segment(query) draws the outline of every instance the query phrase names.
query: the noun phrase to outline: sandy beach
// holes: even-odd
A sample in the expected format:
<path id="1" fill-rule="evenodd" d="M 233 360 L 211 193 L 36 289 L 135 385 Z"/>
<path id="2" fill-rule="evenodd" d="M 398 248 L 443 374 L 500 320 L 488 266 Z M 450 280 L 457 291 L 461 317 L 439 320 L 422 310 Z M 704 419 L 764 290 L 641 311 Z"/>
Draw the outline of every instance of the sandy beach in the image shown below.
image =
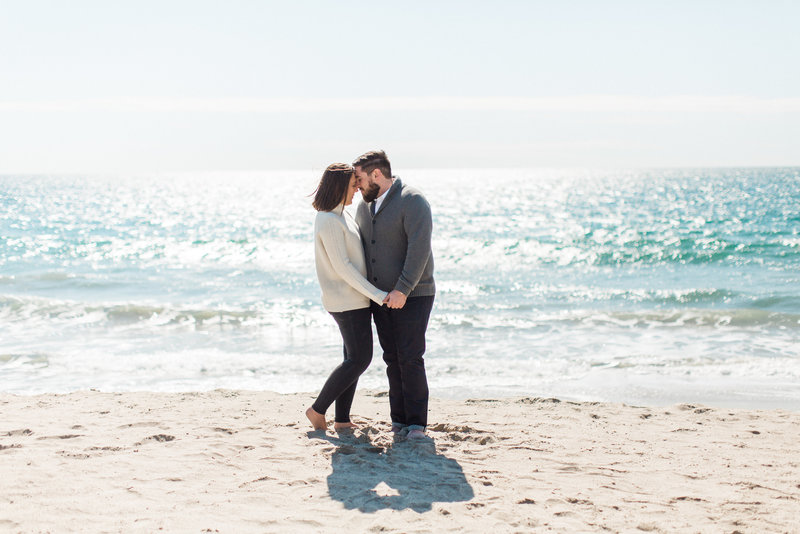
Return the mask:
<path id="1" fill-rule="evenodd" d="M 36 396 L 0 395 L 0 532 L 156 532 L 425 532 L 800 532 L 800 414 L 794 412 L 734 410 L 685 405 L 658 408 L 526 398 L 491 400 L 432 400 L 428 441 L 394 440 L 389 430 L 385 392 L 359 392 L 354 405 L 354 420 L 363 426 L 353 433 L 313 432 L 302 414 L 313 395 L 221 390 L 201 393 L 101 393 L 96 391 Z"/>

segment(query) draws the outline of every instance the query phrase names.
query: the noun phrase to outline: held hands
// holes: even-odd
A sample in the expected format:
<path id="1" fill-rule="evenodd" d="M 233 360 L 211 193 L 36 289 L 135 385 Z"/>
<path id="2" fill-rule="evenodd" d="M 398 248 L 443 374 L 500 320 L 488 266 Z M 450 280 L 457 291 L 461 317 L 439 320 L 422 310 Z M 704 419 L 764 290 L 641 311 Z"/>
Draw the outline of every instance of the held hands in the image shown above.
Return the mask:
<path id="1" fill-rule="evenodd" d="M 392 309 L 399 309 L 403 308 L 406 302 L 407 298 L 403 293 L 397 290 L 392 290 L 383 301 L 383 304 Z"/>

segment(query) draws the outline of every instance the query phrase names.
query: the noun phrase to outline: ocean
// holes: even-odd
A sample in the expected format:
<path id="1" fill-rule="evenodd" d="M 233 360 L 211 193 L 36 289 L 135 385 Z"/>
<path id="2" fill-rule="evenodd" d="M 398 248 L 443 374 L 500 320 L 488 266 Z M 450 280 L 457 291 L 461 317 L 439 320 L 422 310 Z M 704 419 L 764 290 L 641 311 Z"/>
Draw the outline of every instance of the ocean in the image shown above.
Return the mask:
<path id="1" fill-rule="evenodd" d="M 455 398 L 522 396 L 651 405 L 694 403 L 733 407 L 800 409 L 800 168 L 650 169 L 646 170 L 396 170 L 404 181 L 424 191 L 434 211 L 434 252 L 438 292 L 428 332 L 427 369 L 432 396 Z M 314 268 L 312 194 L 320 171 L 214 173 L 119 176 L 0 176 L 0 391 L 21 394 L 56 393 L 87 389 L 106 391 L 193 391 L 226 388 L 316 393 L 341 358 L 340 336 L 332 319 L 322 308 Z M 387 389 L 377 337 L 373 363 L 360 382 L 360 388 Z"/>

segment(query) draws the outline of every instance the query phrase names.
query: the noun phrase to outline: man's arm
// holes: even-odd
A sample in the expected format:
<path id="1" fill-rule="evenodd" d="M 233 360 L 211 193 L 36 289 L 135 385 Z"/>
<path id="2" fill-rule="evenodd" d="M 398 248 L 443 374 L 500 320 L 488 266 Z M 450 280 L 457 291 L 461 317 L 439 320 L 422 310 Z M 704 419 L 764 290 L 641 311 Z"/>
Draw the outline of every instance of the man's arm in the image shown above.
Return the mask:
<path id="1" fill-rule="evenodd" d="M 404 211 L 403 224 L 407 239 L 407 249 L 405 261 L 399 278 L 393 289 L 407 297 L 419 283 L 431 253 L 432 217 L 430 206 L 424 197 L 420 195 L 415 195 L 409 199 Z"/>

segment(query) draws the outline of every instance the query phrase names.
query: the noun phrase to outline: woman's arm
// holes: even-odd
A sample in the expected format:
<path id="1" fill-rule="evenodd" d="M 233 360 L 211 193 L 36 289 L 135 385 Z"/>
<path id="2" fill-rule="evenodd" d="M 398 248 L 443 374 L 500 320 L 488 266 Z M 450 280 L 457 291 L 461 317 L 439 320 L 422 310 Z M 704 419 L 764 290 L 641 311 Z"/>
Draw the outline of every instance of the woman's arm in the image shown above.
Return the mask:
<path id="1" fill-rule="evenodd" d="M 348 284 L 366 297 L 379 304 L 386 298 L 387 292 L 380 290 L 370 283 L 352 263 L 347 253 L 344 231 L 340 222 L 330 218 L 326 218 L 319 227 L 319 235 L 326 253 L 336 273 Z"/>

